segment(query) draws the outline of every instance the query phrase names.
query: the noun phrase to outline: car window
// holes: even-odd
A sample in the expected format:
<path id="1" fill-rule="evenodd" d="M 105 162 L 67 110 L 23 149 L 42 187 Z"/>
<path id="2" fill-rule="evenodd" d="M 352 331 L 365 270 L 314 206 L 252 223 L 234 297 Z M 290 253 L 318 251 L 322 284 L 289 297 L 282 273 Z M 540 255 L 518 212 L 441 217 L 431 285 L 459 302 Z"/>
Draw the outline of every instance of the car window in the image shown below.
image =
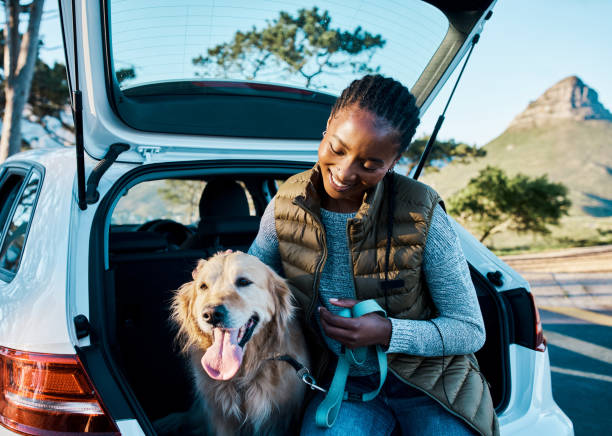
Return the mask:
<path id="1" fill-rule="evenodd" d="M 230 0 L 214 3 L 197 0 L 114 0 L 107 2 L 110 24 L 111 59 L 120 88 L 127 89 L 149 84 L 171 81 L 209 81 L 212 86 L 226 80 L 249 80 L 318 89 L 337 95 L 352 80 L 368 72 L 377 72 L 397 79 L 409 87 L 414 84 L 447 33 L 449 22 L 442 12 L 430 4 L 416 0 L 386 0 L 352 3 L 333 1 L 291 1 L 261 0 L 257 2 Z"/>
<path id="2" fill-rule="evenodd" d="M 32 172 L 30 178 L 20 194 L 18 202 L 12 213 L 8 226 L 5 226 L 4 238 L 0 250 L 0 269 L 13 273 L 17 271 L 26 240 L 28 230 L 32 216 L 40 182 L 40 175 L 36 172 Z M 10 194 L 16 194 L 17 190 L 13 190 Z"/>
<path id="3" fill-rule="evenodd" d="M 24 180 L 25 174 L 14 173 L 11 171 L 7 171 L 4 177 L 0 179 L 0 242 L 2 239 L 3 231 L 7 224 L 8 219 L 16 198 Z"/>
<path id="4" fill-rule="evenodd" d="M 166 179 L 143 182 L 138 184 L 129 189 L 119 201 L 112 215 L 111 224 L 125 226 L 142 224 L 156 220 L 171 220 L 187 226 L 196 225 L 200 219 L 199 205 L 202 194 L 207 183 L 201 180 L 173 179 Z M 249 205 L 249 212 L 252 216 L 256 215 L 254 204 L 250 194 L 243 182 L 237 182 L 245 191 Z"/>

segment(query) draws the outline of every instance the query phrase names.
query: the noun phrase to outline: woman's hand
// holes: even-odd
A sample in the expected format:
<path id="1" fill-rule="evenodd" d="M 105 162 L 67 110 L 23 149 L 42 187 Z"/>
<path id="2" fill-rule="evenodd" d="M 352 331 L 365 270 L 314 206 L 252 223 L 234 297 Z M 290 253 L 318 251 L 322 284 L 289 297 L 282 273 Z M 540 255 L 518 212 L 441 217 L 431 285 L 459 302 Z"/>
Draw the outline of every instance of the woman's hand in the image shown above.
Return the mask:
<path id="1" fill-rule="evenodd" d="M 319 307 L 321 324 L 326 335 L 351 349 L 373 345 L 381 345 L 387 348 L 391 339 L 392 326 L 389 320 L 375 313 L 369 313 L 357 318 L 346 318 L 332 313 L 324 307 Z M 329 301 L 333 305 L 346 308 L 352 308 L 358 301 L 351 299 L 338 299 L 330 298 Z"/>

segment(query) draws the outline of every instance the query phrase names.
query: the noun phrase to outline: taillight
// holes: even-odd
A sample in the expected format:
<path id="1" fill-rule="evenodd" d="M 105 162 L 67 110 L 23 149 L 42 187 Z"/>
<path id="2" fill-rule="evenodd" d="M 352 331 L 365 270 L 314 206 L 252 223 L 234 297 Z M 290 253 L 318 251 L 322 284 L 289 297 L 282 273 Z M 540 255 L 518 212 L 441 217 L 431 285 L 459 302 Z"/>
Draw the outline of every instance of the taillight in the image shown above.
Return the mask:
<path id="1" fill-rule="evenodd" d="M 534 350 L 542 352 L 546 350 L 546 339 L 543 333 L 543 328 L 539 312 L 535 302 L 535 297 L 534 299 L 533 293 L 529 293 L 534 312 L 535 318 L 534 322 L 535 326 L 534 325 L 535 333 L 535 345 Z"/>
<path id="2" fill-rule="evenodd" d="M 76 355 L 62 355 L 22 352 L 0 346 L 0 424 L 14 431 L 30 435 L 78 433 L 92 433 L 102 435 L 120 435 L 119 430 L 104 408 L 82 366 Z"/>

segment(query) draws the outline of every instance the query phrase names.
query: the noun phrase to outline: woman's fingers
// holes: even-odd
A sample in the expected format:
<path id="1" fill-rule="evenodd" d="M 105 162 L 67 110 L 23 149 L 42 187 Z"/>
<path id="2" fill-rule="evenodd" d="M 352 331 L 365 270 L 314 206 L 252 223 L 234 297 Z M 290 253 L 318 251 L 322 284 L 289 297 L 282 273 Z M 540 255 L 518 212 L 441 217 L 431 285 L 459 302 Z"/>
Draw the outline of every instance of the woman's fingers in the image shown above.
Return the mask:
<path id="1" fill-rule="evenodd" d="M 343 299 L 329 298 L 329 302 L 333 305 L 346 308 L 352 308 L 356 303 L 357 305 L 358 301 L 354 299 Z"/>
<path id="2" fill-rule="evenodd" d="M 329 324 L 337 327 L 346 329 L 355 330 L 359 328 L 359 318 L 349 318 L 334 314 L 324 307 L 320 307 L 320 314 L 321 320 Z"/>
<path id="3" fill-rule="evenodd" d="M 353 331 L 340 328 L 321 322 L 326 335 L 332 339 L 337 341 L 349 348 L 356 348 L 360 345 L 356 345 L 357 339 L 356 335 Z"/>
<path id="4" fill-rule="evenodd" d="M 377 314 L 367 314 L 358 318 L 346 318 L 329 312 L 326 308 L 320 307 L 320 314 L 321 324 L 326 335 L 350 348 L 353 348 L 378 344 L 388 347 L 392 330 L 391 326 L 391 322 L 387 319 Z"/>

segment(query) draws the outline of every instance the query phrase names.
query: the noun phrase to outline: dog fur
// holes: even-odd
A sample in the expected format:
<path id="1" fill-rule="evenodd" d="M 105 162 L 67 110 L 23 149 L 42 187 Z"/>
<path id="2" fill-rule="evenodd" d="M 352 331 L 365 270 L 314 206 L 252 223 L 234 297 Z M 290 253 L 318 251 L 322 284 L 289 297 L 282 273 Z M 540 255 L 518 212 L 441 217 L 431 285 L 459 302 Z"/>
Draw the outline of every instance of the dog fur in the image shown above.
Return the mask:
<path id="1" fill-rule="evenodd" d="M 201 260 L 192 274 L 194 280 L 185 284 L 175 293 L 172 306 L 172 318 L 179 328 L 178 336 L 183 352 L 189 354 L 197 398 L 193 409 L 200 409 L 204 418 L 202 429 L 208 426 L 208 433 L 218 435 L 258 434 L 276 435 L 287 434 L 298 421 L 305 390 L 305 384 L 298 378 L 295 369 L 285 362 L 267 360 L 275 355 L 289 355 L 308 367 L 308 362 L 305 343 L 298 324 L 293 317 L 293 307 L 289 288 L 281 277 L 255 257 L 241 252 L 217 253 L 208 260 Z M 233 328 L 248 324 L 249 320 L 254 314 L 260 318 L 249 341 L 245 344 L 242 362 L 236 374 L 228 380 L 214 380 L 204 371 L 201 359 L 212 343 L 212 326 L 203 315 L 205 311 L 222 305 L 227 311 L 228 324 Z"/>

